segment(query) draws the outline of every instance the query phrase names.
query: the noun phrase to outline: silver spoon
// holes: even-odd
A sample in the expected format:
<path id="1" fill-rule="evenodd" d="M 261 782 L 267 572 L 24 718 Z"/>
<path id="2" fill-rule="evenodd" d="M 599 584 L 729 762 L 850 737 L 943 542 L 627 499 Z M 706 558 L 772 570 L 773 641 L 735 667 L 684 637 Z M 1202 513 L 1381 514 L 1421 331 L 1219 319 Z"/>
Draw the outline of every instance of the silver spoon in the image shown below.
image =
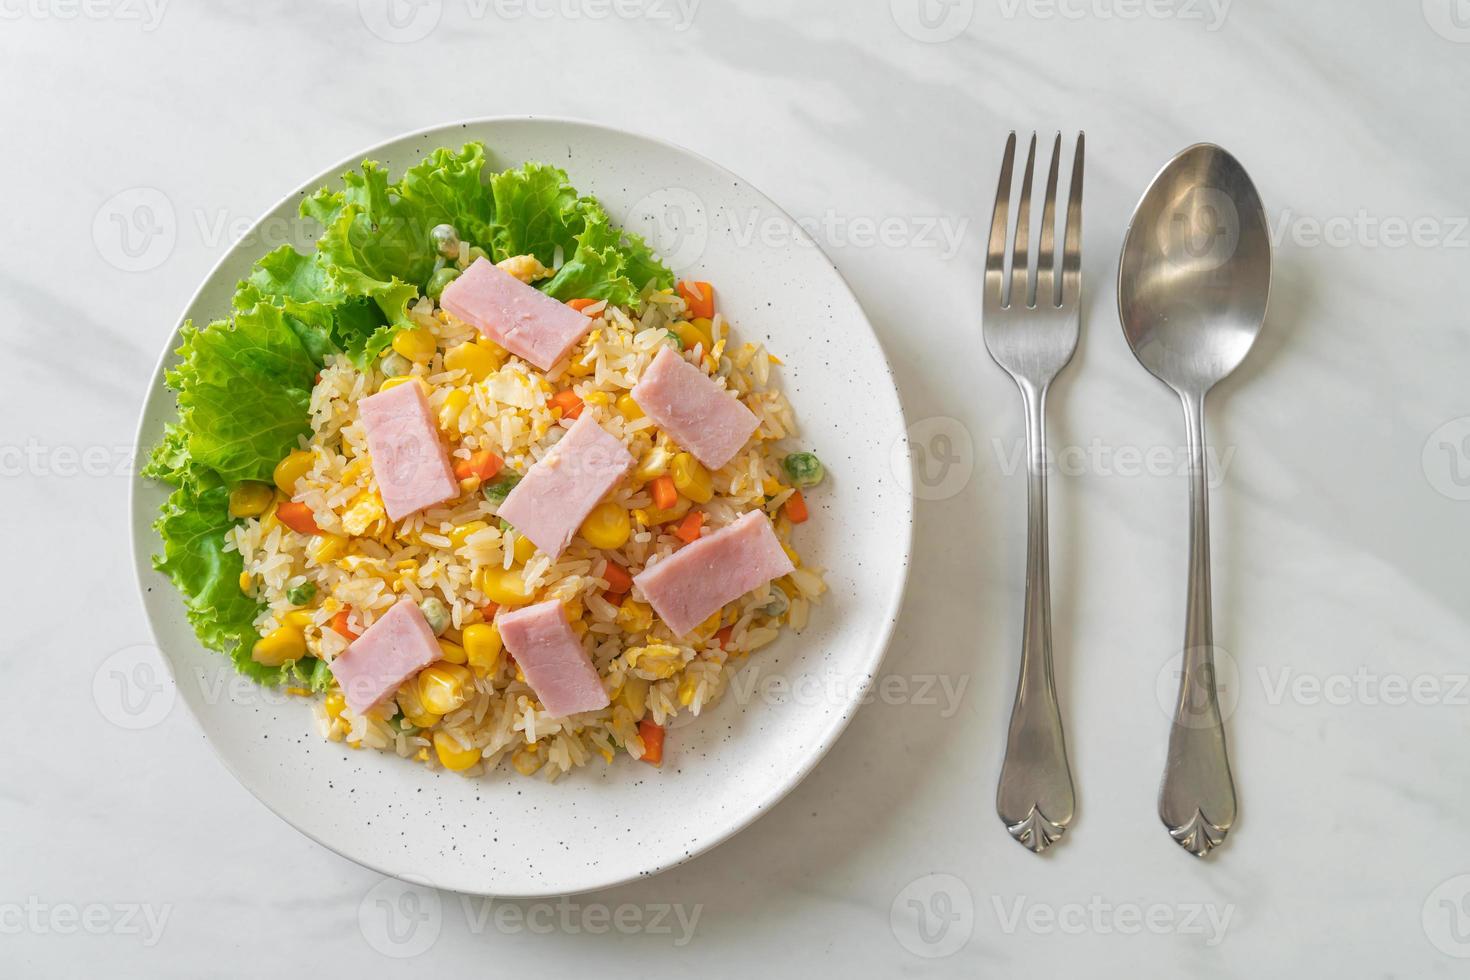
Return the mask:
<path id="1" fill-rule="evenodd" d="M 1120 316 L 1127 341 L 1141 364 L 1176 392 L 1183 405 L 1191 464 L 1190 505 L 1190 550 L 1183 669 L 1159 801 L 1159 815 L 1177 843 L 1201 857 L 1223 841 L 1236 819 L 1236 800 L 1215 683 L 1211 600 L 1204 402 L 1206 393 L 1242 362 L 1263 325 L 1271 278 L 1271 248 L 1263 206 L 1253 184 L 1237 160 L 1218 146 L 1198 143 L 1175 156 L 1154 179 L 1135 210 L 1121 251 L 1118 290 Z"/>

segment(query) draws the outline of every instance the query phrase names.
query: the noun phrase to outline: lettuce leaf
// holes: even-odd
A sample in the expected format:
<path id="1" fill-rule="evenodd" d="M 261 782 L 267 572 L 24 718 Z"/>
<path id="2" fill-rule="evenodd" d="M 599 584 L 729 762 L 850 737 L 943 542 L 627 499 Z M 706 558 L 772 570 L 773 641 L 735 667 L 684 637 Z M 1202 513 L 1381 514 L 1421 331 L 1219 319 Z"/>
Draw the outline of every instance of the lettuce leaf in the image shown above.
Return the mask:
<path id="1" fill-rule="evenodd" d="M 588 211 L 601 209 L 591 198 L 580 198 L 568 182 L 566 172 L 553 166 L 531 163 L 518 169 L 505 171 L 492 178 L 491 187 L 494 199 L 495 221 L 492 254 L 496 261 L 516 255 L 533 254 L 545 267 L 553 266 L 560 248 L 563 259 L 574 251 L 577 237 L 585 226 Z"/>
<path id="2" fill-rule="evenodd" d="M 550 281 L 541 285 L 544 292 L 562 300 L 578 298 L 605 299 L 616 305 L 630 305 L 636 302 L 643 288 L 651 282 L 657 289 L 673 285 L 673 274 L 655 258 L 647 245 L 639 236 L 614 229 L 600 207 L 586 212 L 586 226 L 576 241 L 575 252 Z"/>
<path id="3" fill-rule="evenodd" d="M 155 527 L 163 544 L 163 553 L 154 557 L 154 567 L 168 575 L 185 600 L 186 614 L 199 639 L 210 649 L 229 654 L 238 671 L 264 684 L 296 683 L 313 690 L 324 690 L 331 677 L 324 663 L 310 658 L 271 668 L 257 663 L 249 656 L 257 635 L 253 624 L 262 606 L 240 591 L 239 580 L 244 567 L 239 553 L 224 550 L 228 530 L 235 520 L 228 515 L 228 489 L 207 471 L 194 470 L 180 480 L 181 485 L 167 498 Z"/>
<path id="4" fill-rule="evenodd" d="M 166 373 L 166 383 L 178 393 L 182 438 L 190 463 L 208 470 L 224 484 L 232 486 L 243 480 L 269 481 L 274 465 L 297 444 L 297 437 L 309 432 L 308 407 L 318 365 L 289 324 L 282 309 L 262 303 L 227 320 L 216 321 L 199 330 L 186 323 L 181 332 L 183 341 L 177 351 L 182 361 Z"/>

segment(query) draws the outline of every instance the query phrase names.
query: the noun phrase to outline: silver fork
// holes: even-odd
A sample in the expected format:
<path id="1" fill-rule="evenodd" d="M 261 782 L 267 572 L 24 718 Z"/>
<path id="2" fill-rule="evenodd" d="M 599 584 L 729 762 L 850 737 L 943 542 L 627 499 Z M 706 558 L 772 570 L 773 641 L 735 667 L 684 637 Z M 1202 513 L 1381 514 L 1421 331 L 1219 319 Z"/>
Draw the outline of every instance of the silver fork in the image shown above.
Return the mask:
<path id="1" fill-rule="evenodd" d="M 1016 134 L 1007 139 L 999 180 L 986 259 L 982 325 L 985 344 L 992 358 L 1009 373 L 1020 389 L 1026 415 L 1028 475 L 1028 527 L 1025 605 L 1020 672 L 997 795 L 997 811 L 1014 839 L 1038 854 L 1060 838 L 1074 819 L 1075 797 L 1055 687 L 1052 659 L 1046 480 L 1045 398 L 1051 382 L 1073 356 L 1079 336 L 1081 215 L 1084 138 L 1079 132 L 1074 155 L 1058 283 L 1054 232 L 1061 135 L 1056 136 L 1044 198 L 1037 267 L 1033 276 L 1030 269 L 1029 230 L 1036 136 L 1030 140 L 1017 215 L 1008 290 L 1004 267 Z"/>

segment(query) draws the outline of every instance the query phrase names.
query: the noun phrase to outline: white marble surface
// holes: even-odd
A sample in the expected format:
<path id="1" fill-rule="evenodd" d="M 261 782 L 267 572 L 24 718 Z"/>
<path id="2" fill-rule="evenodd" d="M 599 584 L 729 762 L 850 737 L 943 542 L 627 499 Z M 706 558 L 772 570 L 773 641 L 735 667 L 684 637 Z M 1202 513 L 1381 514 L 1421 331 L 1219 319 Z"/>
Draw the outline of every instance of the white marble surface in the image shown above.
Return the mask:
<path id="1" fill-rule="evenodd" d="M 0 451 L 13 552 L 0 660 L 17 750 L 0 772 L 0 975 L 171 977 L 393 969 L 466 975 L 870 975 L 1464 976 L 1470 939 L 1469 849 L 1465 841 L 1470 490 L 1470 276 L 1464 176 L 1470 165 L 1470 19 L 1439 0 L 1385 4 L 1067 0 L 934 0 L 925 28 L 913 0 L 773 3 L 434 0 L 389 22 L 381 0 L 333 3 L 0 2 L 1 325 L 9 366 L 0 398 Z M 925 449 L 947 434 L 966 462 L 923 486 L 911 587 L 886 669 L 899 696 L 870 704 L 807 783 L 739 838 L 663 877 L 561 903 L 482 904 L 446 894 L 384 916 L 395 887 L 305 839 L 254 801 L 218 763 L 181 706 L 141 731 L 120 727 L 95 676 L 116 652 L 150 640 L 131 582 L 124 471 L 143 385 L 180 307 L 235 234 L 303 176 L 390 134 L 458 117 L 526 113 L 577 116 L 667 137 L 723 162 L 815 226 L 879 329 Z M 1111 277 L 1127 214 L 1153 171 L 1178 148 L 1204 138 L 1230 147 L 1254 174 L 1280 237 L 1268 332 L 1211 406 L 1212 438 L 1225 464 L 1214 507 L 1217 642 L 1234 654 L 1232 741 L 1242 816 L 1227 848 L 1203 865 L 1169 842 L 1153 811 L 1167 722 L 1157 689 L 1182 629 L 1186 483 L 1161 460 L 1183 443 L 1176 405 L 1131 359 L 1118 329 Z M 1088 131 L 1084 340 L 1052 403 L 1054 594 L 1058 668 L 1080 790 L 1079 822 L 1067 843 L 1040 860 L 1009 840 L 991 807 L 1016 660 L 1024 498 L 1014 467 L 1019 399 L 979 346 L 975 308 L 979 251 L 1003 135 L 1011 127 Z M 165 231 L 130 258 L 113 215 Z M 918 695 L 937 676 L 962 696 Z"/>

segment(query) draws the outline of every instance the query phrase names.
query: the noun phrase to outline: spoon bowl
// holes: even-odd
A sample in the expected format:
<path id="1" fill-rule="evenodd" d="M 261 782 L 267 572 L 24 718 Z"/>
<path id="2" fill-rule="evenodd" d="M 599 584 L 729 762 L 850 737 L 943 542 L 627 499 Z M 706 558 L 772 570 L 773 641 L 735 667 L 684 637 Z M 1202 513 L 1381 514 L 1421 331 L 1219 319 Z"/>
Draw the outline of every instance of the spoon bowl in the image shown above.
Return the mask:
<path id="1" fill-rule="evenodd" d="M 1130 221 L 1120 260 L 1118 294 L 1123 331 L 1136 357 L 1155 376 L 1178 391 L 1203 393 L 1241 364 L 1263 325 L 1271 276 L 1271 247 L 1264 209 L 1252 181 L 1235 157 L 1213 144 L 1196 144 L 1179 153 L 1157 174 Z"/>

